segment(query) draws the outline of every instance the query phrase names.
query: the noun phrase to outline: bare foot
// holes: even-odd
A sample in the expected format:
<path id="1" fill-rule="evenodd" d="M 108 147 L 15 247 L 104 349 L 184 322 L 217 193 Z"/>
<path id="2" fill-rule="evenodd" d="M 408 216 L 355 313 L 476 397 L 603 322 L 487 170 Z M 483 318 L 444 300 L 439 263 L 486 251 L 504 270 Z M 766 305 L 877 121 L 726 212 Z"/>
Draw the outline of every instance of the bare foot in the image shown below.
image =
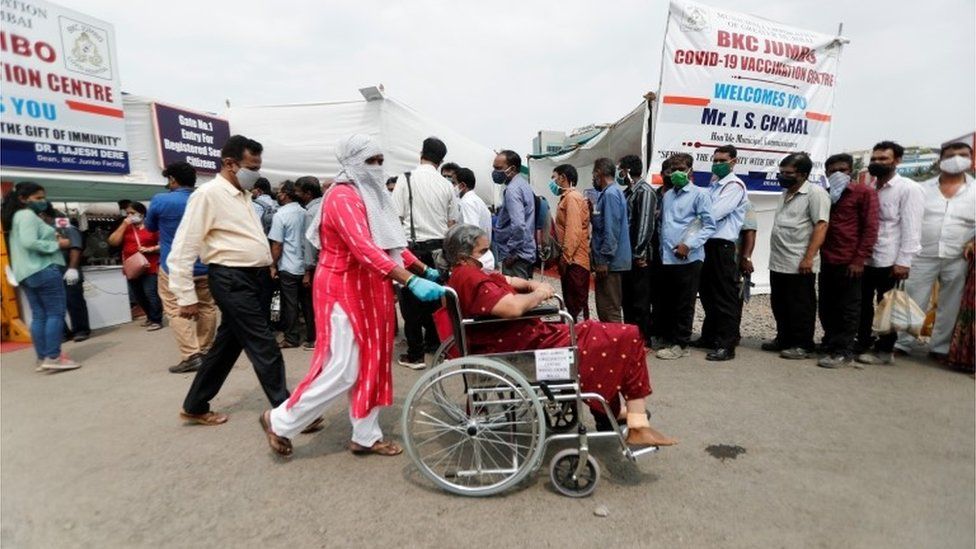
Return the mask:
<path id="1" fill-rule="evenodd" d="M 628 429 L 628 434 L 626 442 L 629 446 L 668 446 L 675 445 L 679 442 L 675 439 L 664 435 L 653 428 L 649 426 L 648 427 L 632 428 Z"/>

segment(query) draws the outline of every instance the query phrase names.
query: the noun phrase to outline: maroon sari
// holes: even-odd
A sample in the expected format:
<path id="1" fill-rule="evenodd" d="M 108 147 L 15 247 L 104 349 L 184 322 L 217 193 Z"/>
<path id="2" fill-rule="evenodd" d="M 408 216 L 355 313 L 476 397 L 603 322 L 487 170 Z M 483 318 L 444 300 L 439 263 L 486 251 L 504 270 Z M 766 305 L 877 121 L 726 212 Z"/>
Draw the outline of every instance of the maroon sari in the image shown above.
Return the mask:
<path id="1" fill-rule="evenodd" d="M 579 376 L 582 390 L 602 395 L 616 412 L 619 407 L 618 394 L 626 400 L 646 397 L 652 392 L 642 339 L 637 327 L 626 324 L 585 321 L 576 325 L 576 330 L 579 349 Z M 569 327 L 565 324 L 548 323 L 536 318 L 472 327 L 468 332 L 469 349 L 475 354 L 481 354 L 565 347 L 570 345 Z M 495 305 L 505 296 L 517 293 L 500 273 L 489 274 L 469 265 L 454 268 L 448 283 L 458 294 L 463 316 L 467 318 L 489 316 Z M 597 412 L 603 413 L 603 407 L 591 401 L 590 406 Z"/>

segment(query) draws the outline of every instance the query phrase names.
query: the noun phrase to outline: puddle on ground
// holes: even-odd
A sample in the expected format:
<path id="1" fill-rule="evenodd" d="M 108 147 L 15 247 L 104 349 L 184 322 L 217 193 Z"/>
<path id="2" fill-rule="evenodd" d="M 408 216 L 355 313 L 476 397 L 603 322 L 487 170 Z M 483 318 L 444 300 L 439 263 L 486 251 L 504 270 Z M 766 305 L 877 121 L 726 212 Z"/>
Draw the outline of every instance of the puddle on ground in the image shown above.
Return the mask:
<path id="1" fill-rule="evenodd" d="M 730 459 L 735 460 L 740 455 L 746 453 L 746 449 L 737 445 L 731 445 L 721 444 L 719 445 L 710 445 L 705 449 L 711 456 L 724 462 L 725 460 Z"/>

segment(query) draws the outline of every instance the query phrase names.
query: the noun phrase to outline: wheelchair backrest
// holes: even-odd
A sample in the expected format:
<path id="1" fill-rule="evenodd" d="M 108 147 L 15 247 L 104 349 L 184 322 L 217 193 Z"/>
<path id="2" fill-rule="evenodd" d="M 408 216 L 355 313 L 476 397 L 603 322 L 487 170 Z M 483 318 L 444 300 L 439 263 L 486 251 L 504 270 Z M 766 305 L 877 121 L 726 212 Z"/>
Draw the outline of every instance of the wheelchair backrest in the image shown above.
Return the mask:
<path id="1" fill-rule="evenodd" d="M 447 287 L 444 296 L 444 306 L 450 320 L 452 332 L 455 340 L 455 346 L 457 351 L 460 356 L 466 356 L 468 353 L 462 314 L 458 295 L 453 288 Z"/>

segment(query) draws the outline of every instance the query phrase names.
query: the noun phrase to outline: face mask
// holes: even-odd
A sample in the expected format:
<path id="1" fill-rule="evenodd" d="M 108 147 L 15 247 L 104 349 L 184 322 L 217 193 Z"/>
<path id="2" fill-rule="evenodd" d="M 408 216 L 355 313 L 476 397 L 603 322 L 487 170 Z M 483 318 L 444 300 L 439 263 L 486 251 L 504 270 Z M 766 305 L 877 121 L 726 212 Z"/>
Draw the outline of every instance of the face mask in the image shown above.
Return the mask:
<path id="1" fill-rule="evenodd" d="M 28 202 L 27 205 L 32 211 L 39 214 L 48 210 L 49 204 L 46 199 L 40 199 L 42 200 Z"/>
<path id="2" fill-rule="evenodd" d="M 495 184 L 503 184 L 507 181 L 506 170 L 492 170 L 491 176 L 492 180 Z"/>
<path id="3" fill-rule="evenodd" d="M 553 195 L 558 196 L 561 194 L 561 187 L 554 181 L 556 180 L 550 180 L 548 184 L 549 188 Z"/>
<path id="4" fill-rule="evenodd" d="M 833 173 L 828 176 L 829 188 L 829 192 L 832 203 L 836 203 L 840 198 L 843 192 L 851 181 L 851 176 L 843 172 L 838 171 Z"/>
<path id="5" fill-rule="evenodd" d="M 670 179 L 671 183 L 675 188 L 680 189 L 686 186 L 689 182 L 689 177 L 687 173 L 682 171 L 676 171 L 671 174 Z"/>
<path id="6" fill-rule="evenodd" d="M 618 171 L 615 177 L 615 181 L 618 185 L 625 186 L 629 183 L 628 182 L 625 171 L 620 170 L 622 171 Z"/>
<path id="7" fill-rule="evenodd" d="M 241 167 L 235 174 L 241 188 L 246 191 L 250 191 L 261 176 L 259 171 Z"/>
<path id="8" fill-rule="evenodd" d="M 385 185 L 386 179 L 384 169 L 382 165 L 372 165 L 366 164 L 364 170 L 370 180 L 369 183 L 376 186 Z"/>
<path id="9" fill-rule="evenodd" d="M 727 163 L 713 163 L 711 167 L 711 171 L 717 178 L 721 179 L 729 175 L 732 171 L 732 164 L 725 162 Z"/>
<path id="10" fill-rule="evenodd" d="M 781 187 L 785 188 L 789 188 L 794 186 L 799 181 L 795 176 L 791 177 L 785 176 L 782 174 L 777 174 L 777 180 Z"/>
<path id="11" fill-rule="evenodd" d="M 887 166 L 879 163 L 869 163 L 868 170 L 869 174 L 877 178 L 889 176 L 894 170 L 894 167 Z"/>
<path id="12" fill-rule="evenodd" d="M 956 155 L 949 158 L 944 159 L 939 163 L 939 167 L 942 172 L 953 175 L 962 173 L 969 169 L 972 164 L 972 160 L 963 156 Z"/>
<path id="13" fill-rule="evenodd" d="M 134 224 L 138 224 L 142 222 L 143 220 L 143 216 L 139 214 L 132 214 L 128 217 L 130 221 L 130 222 Z"/>

